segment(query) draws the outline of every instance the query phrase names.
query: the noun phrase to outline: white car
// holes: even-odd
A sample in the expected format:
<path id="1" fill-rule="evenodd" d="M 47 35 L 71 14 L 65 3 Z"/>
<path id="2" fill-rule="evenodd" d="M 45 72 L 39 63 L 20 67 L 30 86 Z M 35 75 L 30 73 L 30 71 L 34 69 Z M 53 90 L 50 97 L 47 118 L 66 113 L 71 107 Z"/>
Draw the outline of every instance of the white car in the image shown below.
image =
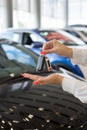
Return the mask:
<path id="1" fill-rule="evenodd" d="M 75 36 L 79 37 L 81 39 L 87 44 L 87 27 L 70 27 L 72 28 L 64 29 L 65 30 L 70 33 L 74 35 Z"/>

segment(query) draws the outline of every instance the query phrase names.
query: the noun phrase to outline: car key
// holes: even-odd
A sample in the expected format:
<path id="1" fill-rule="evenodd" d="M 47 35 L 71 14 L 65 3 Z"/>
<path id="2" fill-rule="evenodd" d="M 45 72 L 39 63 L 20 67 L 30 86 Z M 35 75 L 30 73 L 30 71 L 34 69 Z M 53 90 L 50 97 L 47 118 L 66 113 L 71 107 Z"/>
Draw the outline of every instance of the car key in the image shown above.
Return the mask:
<path id="1" fill-rule="evenodd" d="M 53 70 L 49 59 L 47 58 L 49 57 L 45 57 L 46 65 L 48 71 L 52 71 Z"/>
<path id="2" fill-rule="evenodd" d="M 40 72 L 41 71 L 42 71 L 44 66 L 45 60 L 45 52 L 41 52 L 40 56 L 39 56 L 36 68 L 36 71 Z"/>

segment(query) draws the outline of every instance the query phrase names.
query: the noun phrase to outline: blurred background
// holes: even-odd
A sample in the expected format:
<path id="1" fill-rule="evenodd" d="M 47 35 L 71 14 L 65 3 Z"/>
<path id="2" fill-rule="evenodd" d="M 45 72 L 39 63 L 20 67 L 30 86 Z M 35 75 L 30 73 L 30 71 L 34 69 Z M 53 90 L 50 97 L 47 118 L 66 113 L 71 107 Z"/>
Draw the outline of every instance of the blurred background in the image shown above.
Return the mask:
<path id="1" fill-rule="evenodd" d="M 55 73 L 55 72 L 61 75 L 72 78 L 76 78 L 80 80 L 85 80 L 87 75 L 84 71 L 84 66 L 78 65 L 73 63 L 69 58 L 54 54 L 49 54 L 45 55 L 49 58 L 53 70 L 48 72 L 47 64 L 44 64 L 41 72 L 36 71 L 39 56 L 42 50 L 42 45 L 49 41 L 49 40 L 56 39 L 61 42 L 60 43 L 73 48 L 83 49 L 87 49 L 87 4 L 87 0 L 0 0 L 0 130 L 69 130 L 87 130 L 87 104 L 82 103 L 82 102 L 72 95 L 64 91 L 63 90 L 61 85 L 49 84 L 51 85 L 34 85 L 32 80 L 23 77 L 22 74 L 27 72 L 28 73 L 44 76 Z"/>
<path id="2" fill-rule="evenodd" d="M 67 27 L 68 25 L 77 24 L 85 24 L 87 23 L 87 19 L 86 14 L 87 10 L 86 5 L 87 7 L 87 0 L 21 0 L 0 0 L 0 31 L 9 27 L 20 28 L 18 27 L 36 28 L 58 28 Z"/>

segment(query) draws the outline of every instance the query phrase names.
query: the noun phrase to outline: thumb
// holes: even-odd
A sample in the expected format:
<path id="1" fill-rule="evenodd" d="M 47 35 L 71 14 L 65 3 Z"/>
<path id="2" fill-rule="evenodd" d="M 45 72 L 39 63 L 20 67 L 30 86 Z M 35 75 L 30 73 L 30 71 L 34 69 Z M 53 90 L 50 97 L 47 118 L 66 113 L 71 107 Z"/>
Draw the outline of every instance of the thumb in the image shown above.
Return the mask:
<path id="1" fill-rule="evenodd" d="M 42 50 L 47 54 L 53 53 L 53 49 L 48 49 L 46 50 Z"/>
<path id="2" fill-rule="evenodd" d="M 46 85 L 47 84 L 46 79 L 46 77 L 41 77 L 43 78 L 39 78 L 39 79 L 34 81 L 33 84 L 35 85 L 39 84 L 42 85 Z"/>

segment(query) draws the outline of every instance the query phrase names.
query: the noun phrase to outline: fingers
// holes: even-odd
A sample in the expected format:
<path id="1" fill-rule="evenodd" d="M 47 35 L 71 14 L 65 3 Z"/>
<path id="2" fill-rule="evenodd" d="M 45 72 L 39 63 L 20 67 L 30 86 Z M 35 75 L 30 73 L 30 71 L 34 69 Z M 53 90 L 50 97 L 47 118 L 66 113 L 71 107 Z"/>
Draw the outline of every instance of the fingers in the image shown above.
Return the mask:
<path id="1" fill-rule="evenodd" d="M 47 50 L 52 48 L 53 46 L 53 40 L 45 43 L 44 44 L 42 50 Z"/>
<path id="2" fill-rule="evenodd" d="M 42 81 L 44 80 L 37 80 L 33 82 L 33 85 L 38 85 L 38 84 L 42 85 L 46 84 Z"/>
<path id="3" fill-rule="evenodd" d="M 30 74 L 26 73 L 22 73 L 24 74 L 20 74 L 25 78 L 28 78 L 32 80 L 38 80 L 39 76 L 40 78 L 41 76 Z"/>
<path id="4" fill-rule="evenodd" d="M 53 74 L 46 76 L 42 76 L 34 75 L 25 73 L 21 75 L 24 76 L 22 77 L 28 78 L 32 80 L 34 80 L 33 85 L 38 85 L 38 84 L 42 85 L 53 84 L 62 84 L 63 77 L 59 75 Z"/>
<path id="5" fill-rule="evenodd" d="M 44 43 L 43 48 L 43 52 L 44 50 L 46 54 L 55 53 L 59 55 L 68 57 L 72 58 L 72 48 L 70 48 L 64 45 L 59 42 L 57 41 L 59 40 L 54 40 L 56 39 L 52 40 L 46 43 Z"/>
<path id="6" fill-rule="evenodd" d="M 23 78 L 28 78 L 35 81 L 32 83 L 35 85 L 39 84 L 43 85 L 48 83 L 47 82 L 46 77 L 36 75 L 25 73 L 21 74 L 21 76 L 25 77 Z"/>
<path id="7" fill-rule="evenodd" d="M 48 84 L 47 77 L 46 76 L 44 77 L 39 77 L 37 81 L 40 85 L 44 85 Z"/>
<path id="8" fill-rule="evenodd" d="M 48 42 L 44 43 L 42 50 L 46 52 L 46 54 L 52 53 L 56 53 L 56 48 L 58 48 L 58 44 L 59 42 L 58 41 L 54 39 L 55 40 L 52 40 Z"/>
<path id="9" fill-rule="evenodd" d="M 34 81 L 33 84 L 34 85 L 38 85 L 40 83 L 38 81 Z"/>

